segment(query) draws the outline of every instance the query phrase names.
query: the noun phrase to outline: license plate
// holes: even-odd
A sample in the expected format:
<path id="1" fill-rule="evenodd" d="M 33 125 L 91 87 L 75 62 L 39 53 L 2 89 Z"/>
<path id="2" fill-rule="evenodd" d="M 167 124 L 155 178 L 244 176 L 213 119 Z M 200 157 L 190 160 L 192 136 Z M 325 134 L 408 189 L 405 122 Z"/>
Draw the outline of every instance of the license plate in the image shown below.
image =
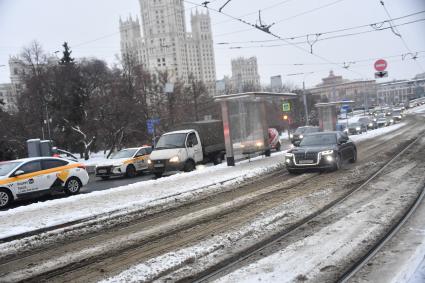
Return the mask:
<path id="1" fill-rule="evenodd" d="M 164 164 L 154 164 L 154 167 L 158 168 L 159 167 L 164 167 Z"/>
<path id="2" fill-rule="evenodd" d="M 103 173 L 107 173 L 107 170 L 103 169 L 99 170 L 98 169 L 98 173 L 103 174 Z"/>
<path id="3" fill-rule="evenodd" d="M 315 161 L 311 160 L 300 160 L 299 163 L 302 164 L 311 164 Z"/>

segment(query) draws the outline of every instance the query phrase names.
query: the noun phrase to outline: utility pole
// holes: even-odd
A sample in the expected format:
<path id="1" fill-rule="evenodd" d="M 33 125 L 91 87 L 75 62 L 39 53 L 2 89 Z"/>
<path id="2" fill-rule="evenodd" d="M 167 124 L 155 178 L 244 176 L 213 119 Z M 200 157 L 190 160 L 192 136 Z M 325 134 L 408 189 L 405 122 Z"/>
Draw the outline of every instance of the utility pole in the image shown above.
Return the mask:
<path id="1" fill-rule="evenodd" d="M 287 76 L 294 76 L 303 75 L 303 92 L 302 90 L 303 99 L 305 114 L 305 125 L 308 125 L 309 123 L 308 105 L 307 102 L 307 96 L 305 88 L 305 80 L 307 76 L 312 74 L 316 72 L 305 72 L 307 73 L 302 72 L 300 73 L 287 74 Z"/>
<path id="2" fill-rule="evenodd" d="M 303 98 L 305 113 L 305 125 L 307 126 L 309 123 L 308 104 L 307 106 L 307 95 L 305 89 L 305 80 L 303 80 Z"/>

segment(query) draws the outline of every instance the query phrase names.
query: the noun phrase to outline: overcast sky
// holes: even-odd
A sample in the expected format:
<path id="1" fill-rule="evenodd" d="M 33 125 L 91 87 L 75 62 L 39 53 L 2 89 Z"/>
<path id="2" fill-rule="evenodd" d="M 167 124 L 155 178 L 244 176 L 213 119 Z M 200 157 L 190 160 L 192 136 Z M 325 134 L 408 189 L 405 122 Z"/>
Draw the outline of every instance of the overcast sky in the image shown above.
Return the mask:
<path id="1" fill-rule="evenodd" d="M 350 79 L 373 78 L 374 72 L 373 65 L 374 59 L 387 58 L 389 79 L 400 79 L 411 78 L 425 69 L 425 20 L 410 24 L 404 23 L 425 19 L 425 13 L 397 20 L 394 24 L 406 24 L 396 27 L 407 45 L 389 29 L 353 36 L 320 41 L 313 45 L 313 53 L 319 57 L 309 54 L 309 44 L 297 45 L 303 49 L 288 45 L 281 41 L 257 43 L 248 43 L 252 41 L 275 39 L 273 37 L 215 12 L 210 12 L 214 37 L 217 79 L 221 79 L 225 75 L 231 75 L 230 59 L 239 56 L 257 56 L 262 83 L 268 83 L 272 75 L 282 75 L 284 82 L 291 82 L 301 87 L 304 78 L 307 86 L 315 85 L 332 70 L 336 73 Z M 39 41 L 47 53 L 61 50 L 61 44 L 66 40 L 69 44 L 75 57 L 95 57 L 106 60 L 111 64 L 116 63 L 115 56 L 120 53 L 118 25 L 119 17 L 140 16 L 139 0 L 74 0 L 70 1 L 58 0 L 0 0 L 0 65 L 7 65 L 0 68 L 0 83 L 9 82 L 8 57 L 17 53 L 33 40 Z M 262 19 L 267 25 L 276 22 L 271 31 L 284 38 L 324 32 L 388 20 L 388 16 L 378 0 L 233 0 L 222 10 L 230 15 L 240 17 L 252 23 L 258 22 L 258 10 L 262 9 Z M 400 17 L 425 10 L 425 0 L 385 0 L 384 3 L 392 18 Z M 325 37 L 372 30 L 371 26 L 360 29 L 351 30 L 319 36 L 319 40 Z M 415 52 L 422 51 L 415 63 L 408 55 L 403 61 L 401 55 L 410 51 Z M 217 9 L 227 0 L 211 0 L 210 7 Z M 185 2 L 187 23 L 189 23 L 190 10 L 195 11 L 192 4 Z M 290 42 L 305 42 L 307 37 L 303 37 Z M 287 76 L 295 73 L 308 73 L 307 75 Z M 351 66 L 347 69 L 342 68 L 344 62 Z M 190 2 L 200 3 L 204 0 L 190 0 Z M 220 44 L 228 42 L 244 42 L 246 43 Z M 370 59 L 352 64 L 348 62 Z M 339 63 L 334 66 L 328 62 Z M 235 49 L 229 47 L 245 47 Z M 281 45 L 273 47 L 269 45 Z"/>

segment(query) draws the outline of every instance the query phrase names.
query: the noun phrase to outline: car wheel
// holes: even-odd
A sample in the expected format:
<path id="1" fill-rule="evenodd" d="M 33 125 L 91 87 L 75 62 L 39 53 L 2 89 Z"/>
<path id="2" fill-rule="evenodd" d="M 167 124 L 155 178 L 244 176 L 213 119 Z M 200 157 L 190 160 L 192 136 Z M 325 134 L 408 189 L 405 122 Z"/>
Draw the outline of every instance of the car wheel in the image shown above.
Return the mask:
<path id="1" fill-rule="evenodd" d="M 77 178 L 76 177 L 72 177 L 68 179 L 65 185 L 65 193 L 69 195 L 73 195 L 78 194 L 82 186 L 82 185 L 81 181 Z"/>
<path id="2" fill-rule="evenodd" d="M 357 160 L 357 151 L 355 150 L 353 150 L 353 156 L 351 160 L 350 158 L 350 163 L 355 163 Z"/>
<path id="3" fill-rule="evenodd" d="M 276 150 L 278 153 L 281 149 L 281 145 L 279 141 L 276 146 Z"/>
<path id="4" fill-rule="evenodd" d="M 266 150 L 264 154 L 265 154 L 266 157 L 270 157 L 271 155 L 271 150 L 269 149 L 267 150 Z"/>
<path id="5" fill-rule="evenodd" d="M 163 172 L 155 172 L 154 174 L 156 178 L 161 178 L 163 174 Z"/>
<path id="6" fill-rule="evenodd" d="M 0 189 L 0 209 L 2 209 L 8 206 L 12 202 L 13 198 L 12 194 L 8 190 L 4 189 Z"/>
<path id="7" fill-rule="evenodd" d="M 184 168 L 184 172 L 190 172 L 194 170 L 195 169 L 195 165 L 193 161 L 189 160 L 185 163 Z"/>
<path id="8" fill-rule="evenodd" d="M 221 164 L 223 160 L 222 155 L 223 154 L 216 154 L 218 155 L 214 156 L 213 160 L 213 164 L 216 165 Z"/>
<path id="9" fill-rule="evenodd" d="M 126 177 L 131 178 L 135 177 L 137 172 L 136 171 L 135 167 L 133 165 L 129 165 L 128 167 L 127 165 L 126 172 Z"/>
<path id="10" fill-rule="evenodd" d="M 342 160 L 340 154 L 338 154 L 336 158 L 336 161 L 333 168 L 333 171 L 336 171 L 340 169 L 341 168 Z"/>
<path id="11" fill-rule="evenodd" d="M 103 180 L 107 180 L 111 177 L 109 176 L 101 176 L 101 179 Z"/>

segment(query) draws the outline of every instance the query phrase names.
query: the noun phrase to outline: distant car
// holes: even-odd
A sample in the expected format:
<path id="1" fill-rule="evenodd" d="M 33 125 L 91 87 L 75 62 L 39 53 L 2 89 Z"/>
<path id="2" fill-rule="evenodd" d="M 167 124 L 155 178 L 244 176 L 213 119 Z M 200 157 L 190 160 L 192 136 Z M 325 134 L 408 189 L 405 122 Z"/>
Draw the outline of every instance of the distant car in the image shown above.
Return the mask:
<path id="1" fill-rule="evenodd" d="M 82 186 L 88 184 L 89 176 L 83 164 L 60 158 L 50 157 L 35 157 L 3 162 L 0 163 L 0 208 L 6 208 L 13 200 L 32 198 L 47 194 L 56 191 L 63 191 L 69 195 L 78 194 Z"/>
<path id="2" fill-rule="evenodd" d="M 113 154 L 106 160 L 96 165 L 96 176 L 106 180 L 112 176 L 125 176 L 130 178 L 135 177 L 137 173 L 148 169 L 148 162 L 150 154 L 152 151 L 152 146 L 142 146 L 144 147 L 130 148 L 123 149 Z"/>
<path id="3" fill-rule="evenodd" d="M 281 149 L 281 145 L 279 133 L 275 128 L 269 128 L 268 130 L 269 144 L 271 149 L 275 149 L 276 151 L 280 151 Z"/>
<path id="4" fill-rule="evenodd" d="M 403 116 L 403 110 L 401 109 L 394 109 L 392 113 L 392 118 L 394 123 L 399 122 L 402 120 Z"/>
<path id="5" fill-rule="evenodd" d="M 292 143 L 297 142 L 298 142 L 303 139 L 303 137 L 307 134 L 318 132 L 320 132 L 320 128 L 315 126 L 303 126 L 297 128 L 294 133 L 290 133 L 290 135 L 289 136 Z"/>
<path id="6" fill-rule="evenodd" d="M 377 124 L 375 122 L 373 118 L 367 117 L 360 117 L 358 120 L 358 122 L 362 124 L 362 126 L 368 130 L 371 129 L 375 129 L 377 128 Z"/>
<path id="7" fill-rule="evenodd" d="M 381 117 L 377 119 L 377 124 L 378 128 L 385 127 L 389 125 L 388 123 L 388 119 L 385 117 Z"/>
<path id="8" fill-rule="evenodd" d="M 352 163 L 356 162 L 357 158 L 357 150 L 356 146 L 345 133 L 339 132 L 319 132 L 306 135 L 301 141 L 298 147 L 296 147 L 288 151 L 285 155 L 285 161 L 286 167 L 289 173 L 293 173 L 302 172 L 309 169 L 315 169 L 338 170 L 344 161 L 348 161 Z"/>
<path id="9" fill-rule="evenodd" d="M 262 149 L 264 149 L 263 139 L 262 132 L 260 131 L 254 131 L 256 132 L 252 133 L 244 139 L 245 140 L 241 142 L 242 153 L 245 154 L 252 154 L 257 152 L 261 152 Z M 269 148 L 278 151 L 280 151 L 281 147 L 281 145 L 279 133 L 275 128 L 269 128 L 268 131 L 268 136 Z"/>
<path id="10" fill-rule="evenodd" d="M 349 124 L 348 129 L 348 133 L 351 134 L 362 134 L 362 133 L 367 131 L 367 126 L 362 124 L 363 123 L 355 122 L 357 123 L 353 123 Z"/>

